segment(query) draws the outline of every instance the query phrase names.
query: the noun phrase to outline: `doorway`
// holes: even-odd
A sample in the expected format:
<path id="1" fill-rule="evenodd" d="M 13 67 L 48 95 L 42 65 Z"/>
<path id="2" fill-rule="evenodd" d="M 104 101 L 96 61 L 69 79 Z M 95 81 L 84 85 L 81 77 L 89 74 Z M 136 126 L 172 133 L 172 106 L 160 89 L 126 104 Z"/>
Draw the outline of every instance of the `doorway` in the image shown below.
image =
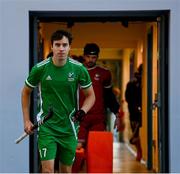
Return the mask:
<path id="1" fill-rule="evenodd" d="M 143 25 L 147 23 L 152 22 L 158 23 L 159 27 L 158 44 L 158 50 L 160 59 L 159 60 L 158 74 L 159 84 L 160 88 L 158 88 L 160 96 L 159 101 L 161 101 L 161 105 L 157 107 L 158 109 L 158 119 L 160 118 L 164 125 L 159 124 L 156 131 L 157 137 L 162 137 L 159 138 L 157 143 L 159 148 L 156 152 L 157 157 L 158 155 L 159 167 L 158 172 L 168 172 L 169 168 L 168 159 L 169 148 L 167 144 L 169 138 L 167 130 L 168 130 L 168 122 L 165 120 L 168 120 L 168 95 L 163 95 L 169 90 L 167 89 L 168 83 L 168 79 L 166 79 L 168 71 L 168 30 L 164 29 L 169 25 L 169 11 L 109 11 L 97 11 L 95 12 L 91 11 L 87 12 L 83 11 L 65 11 L 61 12 L 45 11 L 29 11 L 30 31 L 30 50 L 29 55 L 30 69 L 45 56 L 45 49 L 46 47 L 44 38 L 40 37 L 39 28 L 41 23 L 52 24 L 57 24 L 61 23 L 66 28 L 70 31 L 74 32 L 73 27 L 78 23 L 80 27 L 86 25 L 88 30 L 89 25 L 96 25 L 97 28 L 104 24 L 109 25 L 115 25 L 115 28 L 121 26 L 125 34 L 127 31 L 128 27 L 138 25 Z M 126 54 L 129 49 L 136 48 L 137 44 L 132 41 L 125 43 L 121 44 L 123 41 L 119 43 L 116 38 L 120 38 L 120 35 L 118 35 L 113 39 L 114 46 L 111 45 L 110 50 L 107 46 L 107 42 L 113 32 L 109 32 L 107 36 L 103 34 L 104 30 L 99 30 L 99 35 L 105 39 L 101 42 L 101 46 L 107 54 L 111 54 L 115 52 L 114 57 L 115 58 L 121 57 L 118 55 L 119 51 L 118 50 L 124 49 Z M 147 167 L 152 170 L 153 164 L 153 153 L 152 149 L 153 141 L 152 133 L 153 129 L 153 125 L 149 123 L 149 119 L 147 122 L 148 127 L 145 135 L 146 147 L 149 141 L 151 142 L 149 146 L 144 150 L 147 155 Z M 34 172 L 37 173 L 39 169 L 38 165 L 37 140 L 35 133 L 30 139 L 30 172 Z M 37 114 L 37 104 L 38 100 L 37 96 L 38 92 L 35 90 L 32 96 L 31 111 L 32 115 Z M 148 110 L 152 112 L 152 93 L 146 93 L 145 100 L 147 95 Z M 78 42 L 80 43 L 75 43 L 77 48 L 73 50 L 77 55 L 81 50 L 82 46 L 84 46 L 84 42 Z M 152 71 L 149 62 L 144 66 L 147 67 L 146 72 L 144 77 L 148 77 Z M 86 38 L 94 41 L 95 37 L 88 34 Z M 152 85 L 146 87 L 147 91 L 152 91 Z M 153 113 L 151 112 L 148 118 L 152 118 Z M 80 33 L 74 37 L 79 37 Z M 32 119 L 34 122 L 36 121 L 33 117 Z M 108 57 L 104 56 L 104 60 Z M 128 47 L 125 47 L 127 43 Z M 147 115 L 148 112 L 144 115 Z M 165 42 L 163 42 L 165 38 Z M 124 65 L 122 62 L 122 66 Z"/>

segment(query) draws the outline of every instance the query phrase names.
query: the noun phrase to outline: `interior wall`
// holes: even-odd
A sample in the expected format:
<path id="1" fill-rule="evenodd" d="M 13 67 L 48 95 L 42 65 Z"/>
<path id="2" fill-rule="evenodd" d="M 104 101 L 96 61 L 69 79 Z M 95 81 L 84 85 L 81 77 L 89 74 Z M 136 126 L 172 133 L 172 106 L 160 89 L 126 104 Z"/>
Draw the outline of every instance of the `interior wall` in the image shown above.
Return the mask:
<path id="1" fill-rule="evenodd" d="M 157 23 L 153 23 L 149 24 L 153 27 L 153 58 L 152 63 L 153 61 L 152 70 L 152 75 L 153 79 L 152 83 L 152 97 L 153 102 L 158 98 L 154 97 L 157 95 L 158 89 L 159 76 L 158 75 L 158 56 L 159 51 L 158 48 L 158 32 Z M 153 117 L 152 120 L 153 128 L 152 126 L 153 132 L 153 167 L 154 171 L 158 172 L 159 170 L 159 151 L 158 134 L 158 111 L 156 107 L 152 112 Z"/>
<path id="2" fill-rule="evenodd" d="M 137 42 L 142 39 L 142 37 L 144 22 L 130 23 L 129 24 L 128 28 L 122 26 L 120 22 L 110 22 L 102 23 L 98 22 L 82 23 L 75 23 L 73 27 L 71 28 L 67 28 L 66 23 L 58 23 L 54 22 L 56 23 L 41 23 L 42 36 L 44 40 L 44 44 L 45 56 L 50 52 L 50 40 L 51 34 L 55 31 L 59 29 L 64 29 L 68 30 L 72 33 L 73 37 L 74 38 L 71 46 L 72 50 L 71 49 L 71 54 L 78 54 L 82 55 L 82 50 L 86 43 L 89 43 L 94 42 L 98 44 L 103 51 L 100 52 L 100 58 L 120 58 L 120 50 L 124 48 L 136 48 L 137 46 Z"/>
<path id="3" fill-rule="evenodd" d="M 125 129 L 123 133 L 124 137 L 124 141 L 127 143 L 129 143 L 130 136 L 132 135 L 130 126 L 129 115 L 128 107 L 127 103 L 125 99 L 125 92 L 128 81 L 129 83 L 130 77 L 130 59 L 131 53 L 135 50 L 131 49 L 124 49 L 123 54 L 122 72 L 122 99 L 123 103 L 122 104 L 122 108 L 124 112 L 124 119 L 125 125 Z"/>
<path id="4" fill-rule="evenodd" d="M 148 89 L 147 84 L 147 24 L 145 29 L 144 29 L 143 46 L 143 50 L 142 54 L 143 60 L 142 59 L 143 64 L 143 68 L 142 81 L 142 112 L 142 126 L 140 130 L 140 135 L 142 143 L 142 151 L 144 160 L 147 161 L 148 146 L 147 141 L 148 138 L 147 137 L 148 135 L 147 134 L 148 130 L 147 125 L 148 124 L 147 119 L 147 87 Z M 143 145 L 143 142 L 147 142 L 145 143 Z"/>

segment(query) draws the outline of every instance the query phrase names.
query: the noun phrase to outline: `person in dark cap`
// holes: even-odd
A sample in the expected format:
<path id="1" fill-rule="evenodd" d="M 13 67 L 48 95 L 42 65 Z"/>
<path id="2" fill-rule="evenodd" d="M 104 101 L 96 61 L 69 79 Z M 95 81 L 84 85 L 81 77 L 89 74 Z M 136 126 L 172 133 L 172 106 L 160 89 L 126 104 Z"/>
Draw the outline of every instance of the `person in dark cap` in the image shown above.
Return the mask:
<path id="1" fill-rule="evenodd" d="M 96 99 L 95 103 L 89 112 L 87 113 L 86 118 L 84 118 L 80 124 L 80 126 L 78 136 L 79 145 L 78 148 L 83 147 L 86 151 L 86 147 L 87 139 L 89 131 L 105 131 L 106 129 L 106 108 L 107 108 L 111 109 L 109 110 L 114 113 L 116 117 L 114 126 L 118 130 L 122 130 L 122 125 L 121 118 L 123 114 L 122 110 L 120 109 L 120 105 L 115 96 L 112 90 L 112 78 L 111 73 L 109 70 L 102 67 L 96 64 L 96 62 L 99 56 L 100 50 L 99 46 L 95 43 L 89 43 L 85 45 L 83 59 L 84 57 L 83 63 L 87 69 L 90 75 L 92 82 L 93 88 L 95 93 Z M 84 100 L 84 95 L 83 95 L 80 90 L 80 107 L 83 102 Z M 74 168 L 74 172 L 79 172 L 77 168 L 76 159 L 75 162 L 73 166 Z M 77 159 L 77 160 L 79 164 L 80 159 Z"/>
<path id="2" fill-rule="evenodd" d="M 85 45 L 84 50 L 84 56 L 89 55 L 94 55 L 98 57 L 96 58 L 98 58 L 100 50 L 98 45 L 94 43 L 89 43 Z"/>

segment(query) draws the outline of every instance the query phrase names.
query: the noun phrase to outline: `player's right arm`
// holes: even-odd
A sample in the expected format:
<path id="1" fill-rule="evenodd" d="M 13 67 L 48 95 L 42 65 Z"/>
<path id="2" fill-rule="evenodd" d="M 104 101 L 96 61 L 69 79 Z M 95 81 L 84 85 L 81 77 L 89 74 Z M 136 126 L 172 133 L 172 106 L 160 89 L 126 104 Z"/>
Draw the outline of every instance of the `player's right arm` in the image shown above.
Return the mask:
<path id="1" fill-rule="evenodd" d="M 30 99 L 32 90 L 37 86 L 40 80 L 41 76 L 43 72 L 43 70 L 46 64 L 49 63 L 49 59 L 48 59 L 39 63 L 32 68 L 30 73 L 28 77 L 25 82 L 25 84 L 22 90 L 21 97 L 22 109 L 23 115 L 24 127 L 24 131 L 28 134 L 29 134 L 33 133 L 32 128 L 33 125 L 30 119 Z"/>
<path id="2" fill-rule="evenodd" d="M 32 133 L 32 129 L 31 131 L 33 125 L 31 121 L 30 120 L 30 99 L 31 93 L 33 89 L 25 85 L 24 86 L 22 90 L 21 97 L 22 108 L 23 116 L 24 126 L 24 130 L 27 134 L 31 134 Z"/>

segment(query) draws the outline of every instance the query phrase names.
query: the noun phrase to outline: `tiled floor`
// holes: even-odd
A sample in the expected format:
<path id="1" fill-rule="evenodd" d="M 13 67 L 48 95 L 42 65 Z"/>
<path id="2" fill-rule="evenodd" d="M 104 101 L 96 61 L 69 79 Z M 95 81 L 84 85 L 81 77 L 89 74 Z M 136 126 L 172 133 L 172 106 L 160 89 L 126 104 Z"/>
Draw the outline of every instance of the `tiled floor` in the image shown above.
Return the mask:
<path id="1" fill-rule="evenodd" d="M 139 162 L 137 162 L 135 156 L 130 151 L 128 148 L 127 144 L 123 143 L 114 143 L 113 146 L 113 173 L 152 173 L 152 172 L 147 170 L 145 164 L 143 164 Z"/>
<path id="2" fill-rule="evenodd" d="M 135 153 L 134 155 L 127 144 L 128 143 L 113 143 L 113 173 L 152 173 L 152 172 L 147 170 L 145 164 L 141 164 L 144 162 L 142 160 L 141 163 L 136 161 Z M 86 173 L 86 169 L 85 164 L 80 172 L 81 173 Z"/>

